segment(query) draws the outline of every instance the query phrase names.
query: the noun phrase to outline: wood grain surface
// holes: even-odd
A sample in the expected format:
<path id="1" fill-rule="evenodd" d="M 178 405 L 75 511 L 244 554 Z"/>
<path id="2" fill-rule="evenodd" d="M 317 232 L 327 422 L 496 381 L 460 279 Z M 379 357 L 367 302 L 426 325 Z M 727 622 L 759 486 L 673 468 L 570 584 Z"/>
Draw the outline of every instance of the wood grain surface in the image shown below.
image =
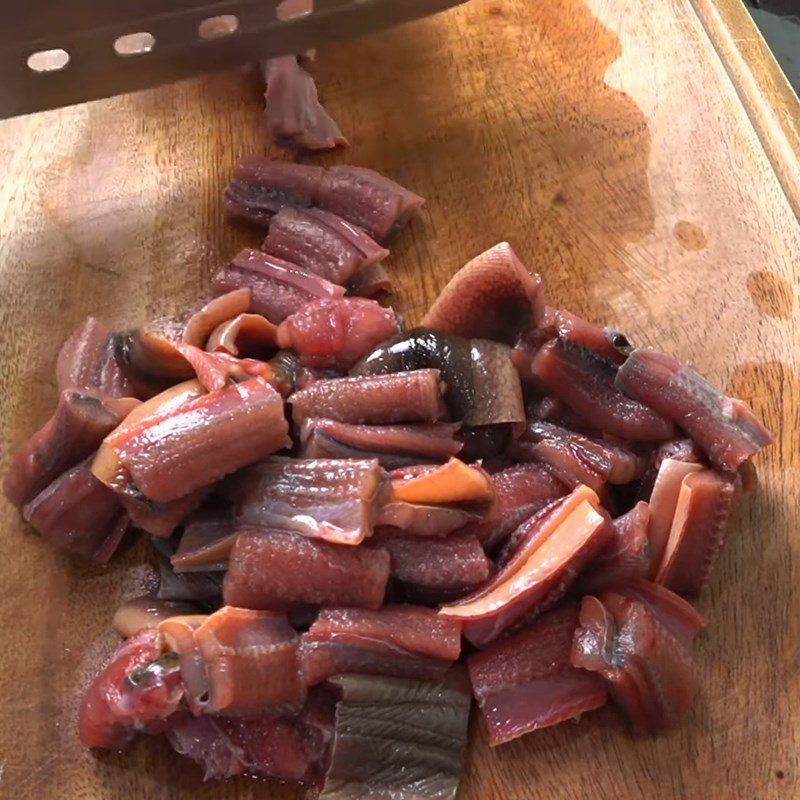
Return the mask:
<path id="1" fill-rule="evenodd" d="M 389 265 L 399 287 L 399 307 L 417 320 L 453 272 L 471 256 L 502 239 L 509 240 L 530 268 L 543 273 L 551 303 L 625 330 L 635 341 L 674 352 L 730 392 L 748 400 L 778 434 L 776 445 L 759 459 L 763 489 L 743 505 L 739 523 L 700 607 L 710 623 L 697 648 L 702 691 L 689 720 L 661 738 L 635 741 L 611 708 L 490 751 L 477 718 L 461 800 L 778 799 L 800 797 L 800 479 L 800 333 L 797 295 L 800 272 L 800 226 L 787 196 L 781 161 L 771 158 L 740 94 L 741 73 L 730 70 L 690 0 L 475 0 L 457 11 L 319 53 L 320 92 L 353 146 L 322 161 L 347 161 L 379 169 L 428 198 L 423 214 L 396 243 Z M 54 360 L 62 340 L 90 312 L 120 327 L 183 309 L 207 289 L 211 271 L 250 237 L 222 225 L 219 196 L 236 156 L 266 150 L 259 89 L 252 77 L 236 73 L 0 123 L 0 294 L 2 459 L 48 417 L 55 403 Z M 114 606 L 153 580 L 145 546 L 140 545 L 100 570 L 53 552 L 32 534 L 3 500 L 0 620 L 0 797 L 16 800 L 158 800 L 192 798 L 289 800 L 300 795 L 292 789 L 250 779 L 212 785 L 159 740 L 141 740 L 123 755 L 93 755 L 77 743 L 74 718 L 80 692 L 114 641 L 108 630 Z"/>

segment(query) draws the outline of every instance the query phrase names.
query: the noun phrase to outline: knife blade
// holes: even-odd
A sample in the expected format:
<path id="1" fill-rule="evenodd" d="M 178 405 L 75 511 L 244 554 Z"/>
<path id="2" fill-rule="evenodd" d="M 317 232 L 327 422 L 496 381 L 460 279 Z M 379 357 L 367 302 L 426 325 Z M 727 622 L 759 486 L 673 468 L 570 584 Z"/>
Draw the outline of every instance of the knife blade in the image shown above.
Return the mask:
<path id="1" fill-rule="evenodd" d="M 455 6 L 466 0 L 316 0 L 313 11 L 281 19 L 276 12 L 280 0 L 167 0 L 72 0 L 54 3 L 50 0 L 30 0 L 17 7 L 7 7 L 0 33 L 0 119 L 136 90 L 270 57 L 301 52 L 335 41 L 354 38 Z"/>

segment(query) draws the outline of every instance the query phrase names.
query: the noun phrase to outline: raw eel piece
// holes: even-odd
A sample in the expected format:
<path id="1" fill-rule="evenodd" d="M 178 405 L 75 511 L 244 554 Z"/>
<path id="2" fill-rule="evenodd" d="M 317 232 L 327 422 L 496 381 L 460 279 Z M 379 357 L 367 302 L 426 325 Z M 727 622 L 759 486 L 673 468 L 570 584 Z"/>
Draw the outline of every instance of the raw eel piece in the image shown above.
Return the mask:
<path id="1" fill-rule="evenodd" d="M 219 326 L 227 321 L 247 313 L 250 309 L 250 290 L 246 288 L 234 290 L 213 299 L 207 303 L 190 317 L 183 331 L 182 340 L 186 343 L 200 348 L 204 348 L 212 332 Z"/>
<path id="2" fill-rule="evenodd" d="M 118 398 L 106 397 L 86 391 L 64 390 L 60 395 L 58 405 L 51 419 L 25 443 L 15 454 L 3 483 L 3 490 L 9 500 L 19 508 L 29 502 L 64 472 L 85 459 L 97 449 L 104 437 L 114 429 L 140 401 L 133 398 Z"/>
<path id="3" fill-rule="evenodd" d="M 663 441 L 674 438 L 676 431 L 672 422 L 649 407 L 623 394 L 614 384 L 615 370 L 612 366 L 576 350 L 567 350 L 560 341 L 551 341 L 544 345 L 534 358 L 532 368 L 535 376 L 554 394 L 575 412 L 597 428 L 620 439 L 630 441 Z"/>
<path id="4" fill-rule="evenodd" d="M 390 556 L 384 551 L 333 544 L 282 531 L 244 531 L 239 534 L 232 550 L 224 585 L 224 599 L 227 604 L 246 608 L 282 610 L 304 604 L 323 604 L 378 608 L 383 602 L 390 571 Z"/>
<path id="5" fill-rule="evenodd" d="M 257 250 L 244 249 L 230 262 L 222 267 L 211 282 L 214 290 L 220 294 L 247 287 L 251 293 L 251 311 L 264 317 L 277 324 L 309 302 L 319 299 L 334 299 L 344 296 L 344 289 L 299 266 Z"/>
<path id="6" fill-rule="evenodd" d="M 688 713 L 694 698 L 696 683 L 690 652 L 686 646 L 677 638 L 639 601 L 606 592 L 602 600 L 590 595 L 583 598 L 580 614 L 580 626 L 575 634 L 571 659 L 573 665 L 600 674 L 606 683 L 613 700 L 622 708 L 637 734 L 647 735 L 670 726 Z"/>
<path id="7" fill-rule="evenodd" d="M 335 214 L 360 227 L 377 242 L 382 243 L 400 231 L 420 209 L 424 203 L 423 198 L 406 189 L 394 181 L 368 168 L 342 165 L 326 169 L 317 188 L 315 204 L 322 209 Z"/>
<path id="8" fill-rule="evenodd" d="M 389 480 L 377 460 L 323 459 L 312 460 L 275 458 L 242 470 L 229 481 L 225 491 L 233 506 L 235 524 L 240 527 L 276 529 L 296 532 L 309 537 L 347 545 L 357 545 L 371 535 L 378 506 L 384 499 Z"/>
<path id="9" fill-rule="evenodd" d="M 272 255 L 298 265 L 336 284 L 345 284 L 361 275 L 363 270 L 376 265 L 389 255 L 389 251 L 378 244 L 360 228 L 336 215 L 320 209 L 303 209 L 284 207 L 270 222 L 269 232 L 262 245 L 262 250 Z"/>
<path id="10" fill-rule="evenodd" d="M 651 567 L 648 577 L 653 577 L 661 564 L 671 529 L 683 480 L 689 475 L 703 470 L 703 465 L 693 462 L 666 458 L 661 462 L 649 500 L 651 513 L 648 530 L 649 554 Z"/>
<path id="11" fill-rule="evenodd" d="M 148 499 L 162 503 L 178 499 L 288 445 L 288 426 L 283 414 L 283 402 L 279 394 L 259 377 L 242 383 L 190 400 L 168 415 L 144 420 L 132 428 L 110 435 L 106 442 L 128 474 L 130 481 Z M 120 485 L 112 479 L 111 486 Z"/>
<path id="12" fill-rule="evenodd" d="M 354 673 L 408 677 L 429 680 L 441 679 L 460 654 L 460 624 L 439 618 L 435 610 L 411 606 L 389 605 L 375 611 L 347 608 L 323 609 L 309 630 L 303 634 L 301 647 L 304 676 L 310 686 L 336 675 Z"/>
<path id="13" fill-rule="evenodd" d="M 94 477 L 91 470 L 92 460 L 92 456 L 62 474 L 23 508 L 23 518 L 35 528 L 41 536 L 60 549 L 104 563 L 108 561 L 117 549 L 128 527 L 128 517 L 121 507 L 115 493 Z"/>
<path id="14" fill-rule="evenodd" d="M 605 589 L 623 586 L 632 580 L 648 578 L 651 568 L 648 529 L 650 518 L 650 506 L 645 502 L 639 502 L 636 506 L 624 515 L 613 520 L 613 538 L 604 551 L 600 553 L 584 575 L 579 578 L 576 584 L 576 590 L 583 594 L 591 594 Z"/>
<path id="15" fill-rule="evenodd" d="M 66 341 L 59 352 L 56 368 L 56 377 L 59 391 L 70 389 L 78 391 L 89 391 L 112 397 L 127 397 L 136 396 L 135 386 L 125 373 L 117 359 L 112 335 L 107 327 L 95 318 L 89 316 Z"/>
<path id="16" fill-rule="evenodd" d="M 381 426 L 375 425 L 351 425 L 328 419 L 306 419 L 301 427 L 300 434 L 303 457 L 310 458 L 377 458 L 385 469 L 442 461 L 458 454 L 463 446 L 453 436 L 459 425 L 450 423 Z"/>
<path id="17" fill-rule="evenodd" d="M 595 493 L 583 485 L 563 499 L 545 508 L 517 529 L 500 555 L 498 572 L 486 585 L 473 594 L 441 609 L 439 614 L 464 621 L 464 636 L 479 648 L 485 646 L 526 616 L 545 610 L 564 594 L 580 572 L 607 544 L 610 526 Z"/>
<path id="18" fill-rule="evenodd" d="M 172 616 L 162 620 L 157 624 L 157 629 L 162 638 L 164 648 L 177 656 L 181 674 L 181 679 L 184 689 L 184 700 L 193 714 L 204 714 L 209 707 L 211 687 L 208 666 L 202 655 L 194 632 L 209 619 L 208 614 L 196 614 Z"/>
<path id="19" fill-rule="evenodd" d="M 494 340 L 513 346 L 521 336 L 541 321 L 544 309 L 541 291 L 541 280 L 538 275 L 531 275 L 520 261 L 509 244 L 504 241 L 481 254 L 461 268 L 442 291 L 423 320 L 423 326 L 468 338 L 475 337 Z"/>
<path id="20" fill-rule="evenodd" d="M 186 360 L 177 345 L 181 340 L 183 329 L 181 324 L 173 320 L 164 318 L 151 322 L 146 326 L 115 335 L 115 346 L 127 373 L 138 384 L 151 388 L 150 394 L 155 394 L 154 387 L 164 387 L 168 383 L 191 378 L 193 373 L 192 367 Z"/>
<path id="21" fill-rule="evenodd" d="M 143 629 L 158 629 L 160 623 L 172 617 L 197 614 L 197 607 L 187 603 L 170 603 L 159 600 L 151 595 L 143 595 L 127 601 L 118 607 L 113 616 L 112 623 L 115 630 L 124 638 L 132 637 Z"/>
<path id="22" fill-rule="evenodd" d="M 299 426 L 308 417 L 330 418 L 337 421 L 354 424 L 391 424 L 411 422 L 435 423 L 445 414 L 439 370 L 423 369 L 397 374 L 320 380 L 291 396 L 289 400 L 295 424 Z"/>
<path id="23" fill-rule="evenodd" d="M 377 529 L 369 544 L 387 551 L 391 555 L 392 575 L 398 580 L 424 590 L 429 597 L 439 594 L 442 600 L 451 600 L 475 590 L 477 586 L 488 580 L 491 572 L 491 563 L 485 555 L 480 543 L 474 535 L 456 533 L 446 538 L 424 538 L 417 536 L 409 536 L 402 531 L 389 528 Z"/>
<path id="24" fill-rule="evenodd" d="M 620 348 L 622 341 L 628 342 L 622 334 L 607 328 L 603 330 L 595 326 L 578 316 L 562 310 L 555 310 L 554 315 L 555 326 L 559 337 L 566 345 L 587 350 L 611 364 L 620 365 L 626 360 L 629 353 Z"/>
<path id="25" fill-rule="evenodd" d="M 172 565 L 176 572 L 204 571 L 210 570 L 225 569 L 237 533 L 232 512 L 226 509 L 216 509 L 200 510 L 187 520 L 175 554 L 171 558 Z"/>
<path id="26" fill-rule="evenodd" d="M 362 800 L 366 798 L 413 798 L 417 800 L 455 800 L 464 765 L 471 698 L 468 683 L 461 668 L 454 668 L 441 684 L 374 676 L 343 676 L 333 680 L 343 697 L 336 707 L 336 730 L 331 760 L 319 800 Z"/>
<path id="27" fill-rule="evenodd" d="M 210 487 L 203 487 L 183 497 L 164 503 L 158 503 L 145 498 L 133 490 L 129 493 L 118 493 L 119 501 L 128 514 L 132 525 L 156 537 L 169 537 L 185 518 L 199 507 L 210 491 Z"/>
<path id="28" fill-rule="evenodd" d="M 272 216 L 285 206 L 305 208 L 314 205 L 318 187 L 324 173 L 323 167 L 286 161 L 272 161 L 254 156 L 242 158 L 235 167 L 224 197 L 225 210 L 228 217 L 264 227 L 268 225 Z"/>
<path id="29" fill-rule="evenodd" d="M 746 403 L 723 395 L 718 389 L 692 369 L 669 356 L 654 351 L 636 349 L 619 370 L 616 381 L 618 388 L 630 396 L 647 404 L 659 413 L 672 420 L 688 433 L 708 456 L 714 465 L 722 469 L 732 471 L 764 447 L 774 442 L 774 435 L 764 427 Z"/>
<path id="30" fill-rule="evenodd" d="M 226 606 L 209 616 L 194 632 L 194 638 L 207 670 L 210 689 L 208 708 L 209 712 L 253 716 L 272 705 L 302 701 L 305 697 L 306 688 L 301 675 L 298 651 L 299 638 L 282 614 Z"/>
<path id="31" fill-rule="evenodd" d="M 155 630 L 145 629 L 123 643 L 108 666 L 94 680 L 85 694 L 79 711 L 78 724 L 80 738 L 85 746 L 119 750 L 129 743 L 137 732 L 156 733 L 169 728 L 171 716 L 178 710 L 183 693 L 177 660 L 170 654 L 163 655 L 160 635 Z"/>
<path id="32" fill-rule="evenodd" d="M 732 522 L 735 505 L 741 490 L 741 482 L 737 474 L 721 474 L 712 470 L 705 470 L 687 475 L 682 481 L 673 519 L 661 561 L 655 574 L 655 582 L 661 584 L 678 593 L 697 594 L 703 587 L 721 552 Z"/>
<path id="33" fill-rule="evenodd" d="M 159 585 L 156 595 L 157 599 L 172 602 L 191 602 L 204 610 L 214 610 L 222 605 L 222 585 L 224 573 L 217 571 L 176 573 L 171 564 L 170 559 L 175 554 L 177 543 L 173 538 L 166 539 L 158 537 L 151 537 L 151 542 L 156 558 L 159 574 Z"/>
<path id="34" fill-rule="evenodd" d="M 294 350 L 299 356 L 301 365 L 319 369 L 332 368 L 345 371 L 377 345 L 398 333 L 398 321 L 394 311 L 366 298 L 344 298 L 335 300 L 329 299 L 310 302 L 284 320 L 277 329 L 277 341 L 281 348 Z"/>
<path id="35" fill-rule="evenodd" d="M 471 508 L 467 505 L 459 506 L 417 504 L 399 501 L 391 501 L 380 507 L 376 520 L 376 533 L 379 526 L 396 529 L 401 535 L 420 537 L 445 537 L 468 524 L 484 518 L 487 509 Z"/>
<path id="36" fill-rule="evenodd" d="M 287 55 L 269 59 L 262 65 L 266 86 L 265 98 L 268 127 L 271 139 L 279 146 L 300 149 L 317 150 L 330 149 L 347 143 L 337 125 L 319 102 L 314 78 L 299 65 L 296 55 Z"/>
<path id="37" fill-rule="evenodd" d="M 661 445 L 651 456 L 647 470 L 641 479 L 638 494 L 639 499 L 650 500 L 656 481 L 659 470 L 666 459 L 704 464 L 705 462 L 704 455 L 692 440 L 688 438 L 672 440 Z"/>
<path id="38" fill-rule="evenodd" d="M 373 298 L 394 292 L 391 278 L 383 264 L 381 262 L 362 268 L 347 284 L 348 294 L 370 298 Z"/>
<path id="39" fill-rule="evenodd" d="M 187 714 L 167 731 L 167 738 L 175 751 L 199 764 L 204 770 L 205 779 L 223 779 L 242 774 L 279 779 L 283 781 L 307 781 L 312 776 L 318 755 L 308 740 L 308 732 L 301 721 L 285 714 L 267 711 L 251 718 L 204 715 L 197 717 Z"/>
<path id="40" fill-rule="evenodd" d="M 519 375 L 511 360 L 509 347 L 500 343 L 478 338 L 470 340 L 471 371 L 474 394 L 471 408 L 463 419 L 464 424 L 471 427 L 515 423 L 524 425 L 526 418 Z"/>
<path id="41" fill-rule="evenodd" d="M 175 347 L 192 367 L 200 383 L 206 391 L 211 392 L 223 389 L 227 386 L 245 381 L 251 378 L 258 377 L 271 385 L 276 382 L 274 371 L 270 365 L 265 362 L 253 359 L 240 359 L 223 352 L 207 352 L 194 346 L 183 343 L 177 343 Z"/>
<path id="42" fill-rule="evenodd" d="M 424 328 L 416 328 L 396 340 L 377 347 L 350 370 L 351 376 L 382 375 L 431 368 L 438 370 L 446 386 L 445 399 L 453 419 L 461 420 L 474 409 L 475 395 L 472 368 L 472 355 L 469 341 L 461 337 L 448 335 Z"/>
<path id="43" fill-rule="evenodd" d="M 496 503 L 485 519 L 471 523 L 462 531 L 474 534 L 483 543 L 485 550 L 492 551 L 506 540 L 513 530 L 549 503 L 569 493 L 567 487 L 539 464 L 532 463 L 512 466 L 491 476 L 495 487 Z"/>
<path id="44" fill-rule="evenodd" d="M 578 608 L 570 604 L 546 612 L 530 626 L 470 657 L 467 661 L 473 692 L 488 727 L 490 744 L 494 746 L 510 741 L 532 731 L 548 727 L 578 716 L 606 704 L 607 691 L 603 682 L 596 674 L 572 666 L 570 659 L 574 632 L 578 625 Z"/>
<path id="45" fill-rule="evenodd" d="M 550 423 L 531 419 L 524 435 L 524 441 L 516 444 L 512 450 L 515 455 L 540 461 L 560 480 L 571 488 L 584 483 L 597 492 L 605 482 L 613 484 L 624 484 L 634 481 L 644 473 L 647 464 L 646 460 L 627 448 L 598 439 L 590 438 Z"/>
<path id="46" fill-rule="evenodd" d="M 211 353 L 226 353 L 235 357 L 260 357 L 273 350 L 277 347 L 276 335 L 278 327 L 259 314 L 242 313 L 218 325 L 209 336 L 205 348 Z"/>
<path id="47" fill-rule="evenodd" d="M 451 458 L 446 464 L 439 466 L 422 466 L 398 469 L 391 473 L 393 498 L 398 501 L 416 504 L 443 505 L 469 504 L 474 507 L 485 507 L 494 500 L 494 488 L 490 477 L 481 467 L 468 465 L 456 458 Z"/>

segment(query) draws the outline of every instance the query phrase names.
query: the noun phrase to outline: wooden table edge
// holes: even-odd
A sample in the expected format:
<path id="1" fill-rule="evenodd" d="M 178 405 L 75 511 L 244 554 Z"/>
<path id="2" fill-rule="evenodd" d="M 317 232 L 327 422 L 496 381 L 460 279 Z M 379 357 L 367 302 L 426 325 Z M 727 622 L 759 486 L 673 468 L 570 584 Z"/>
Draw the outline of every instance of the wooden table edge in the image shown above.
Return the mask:
<path id="1" fill-rule="evenodd" d="M 800 100 L 741 0 L 689 0 L 692 5 L 727 72 L 747 113 L 796 217 L 800 220 Z"/>

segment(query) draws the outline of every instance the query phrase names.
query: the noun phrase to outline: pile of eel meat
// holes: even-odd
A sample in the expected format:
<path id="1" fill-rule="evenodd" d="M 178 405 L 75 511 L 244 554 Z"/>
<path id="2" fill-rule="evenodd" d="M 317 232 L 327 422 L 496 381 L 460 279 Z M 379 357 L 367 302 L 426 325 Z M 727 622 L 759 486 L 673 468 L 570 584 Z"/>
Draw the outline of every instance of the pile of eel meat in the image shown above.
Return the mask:
<path id="1" fill-rule="evenodd" d="M 638 736 L 660 732 L 688 715 L 697 690 L 691 652 L 704 620 L 691 604 L 707 582 L 733 524 L 739 498 L 758 486 L 753 457 L 774 439 L 745 402 L 725 395 L 689 366 L 547 303 L 540 278 L 527 270 L 506 242 L 480 254 L 457 272 L 417 327 L 408 329 L 392 308 L 373 299 L 386 285 L 387 244 L 420 209 L 423 199 L 370 169 L 320 166 L 247 158 L 237 165 L 223 199 L 227 214 L 263 230 L 263 245 L 236 254 L 212 279 L 214 292 L 181 320 L 161 320 L 129 331 L 112 331 L 95 318 L 85 321 L 63 346 L 56 366 L 59 400 L 53 415 L 17 452 L 5 481 L 5 494 L 42 538 L 71 554 L 104 563 L 132 535 L 149 535 L 161 580 L 152 595 L 128 599 L 112 621 L 124 641 L 85 692 L 78 722 L 80 739 L 89 747 L 119 750 L 139 735 L 160 735 L 213 779 L 245 773 L 304 783 L 325 800 L 364 797 L 454 798 L 462 771 L 472 697 L 494 746 L 613 703 Z"/>

